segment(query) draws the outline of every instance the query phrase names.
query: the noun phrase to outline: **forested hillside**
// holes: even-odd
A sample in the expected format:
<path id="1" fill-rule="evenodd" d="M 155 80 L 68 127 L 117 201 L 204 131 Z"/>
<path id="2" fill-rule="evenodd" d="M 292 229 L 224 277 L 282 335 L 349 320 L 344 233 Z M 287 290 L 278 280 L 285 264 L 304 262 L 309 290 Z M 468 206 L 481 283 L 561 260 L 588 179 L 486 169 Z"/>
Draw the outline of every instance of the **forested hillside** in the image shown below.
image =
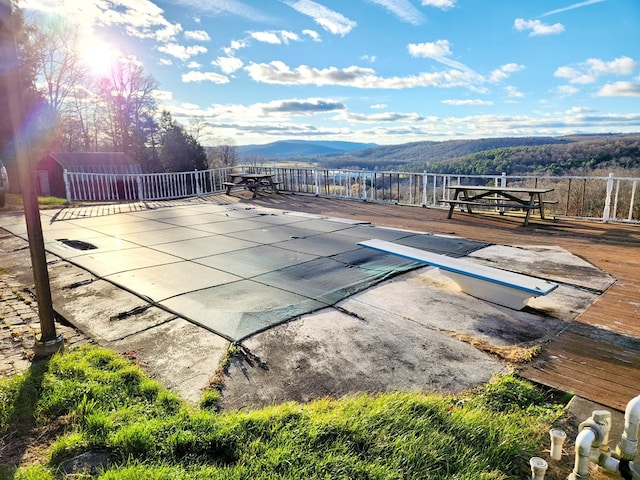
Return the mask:
<path id="1" fill-rule="evenodd" d="M 558 137 L 526 137 L 447 141 L 443 142 L 420 142 L 372 148 L 336 155 L 317 156 L 306 159 L 326 168 L 358 168 L 384 170 L 427 171 L 436 173 L 491 174 L 502 172 L 513 175 L 531 174 L 544 175 L 558 175 L 574 173 L 584 174 L 597 169 L 607 169 L 614 171 L 640 169 L 640 134 L 612 134 L 608 135 L 581 135 Z"/>

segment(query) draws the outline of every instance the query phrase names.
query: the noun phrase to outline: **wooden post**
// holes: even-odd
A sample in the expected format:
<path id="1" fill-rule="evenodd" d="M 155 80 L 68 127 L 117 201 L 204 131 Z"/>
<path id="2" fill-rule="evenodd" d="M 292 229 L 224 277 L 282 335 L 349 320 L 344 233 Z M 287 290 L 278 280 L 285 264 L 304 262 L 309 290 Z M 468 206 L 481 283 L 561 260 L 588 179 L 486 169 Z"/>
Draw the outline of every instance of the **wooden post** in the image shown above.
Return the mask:
<path id="1" fill-rule="evenodd" d="M 14 24 L 10 0 L 0 0 L 0 46 L 5 70 L 3 74 L 8 100 L 9 113 L 16 150 L 16 157 L 23 199 L 24 210 L 32 264 L 41 330 L 41 336 L 34 345 L 35 356 L 48 356 L 61 349 L 64 343 L 62 335 L 57 336 L 56 332 L 44 243 L 35 181 L 31 146 L 23 127 L 24 120 L 28 117 L 24 107 L 23 92 L 18 71 L 19 63 L 16 45 Z"/>

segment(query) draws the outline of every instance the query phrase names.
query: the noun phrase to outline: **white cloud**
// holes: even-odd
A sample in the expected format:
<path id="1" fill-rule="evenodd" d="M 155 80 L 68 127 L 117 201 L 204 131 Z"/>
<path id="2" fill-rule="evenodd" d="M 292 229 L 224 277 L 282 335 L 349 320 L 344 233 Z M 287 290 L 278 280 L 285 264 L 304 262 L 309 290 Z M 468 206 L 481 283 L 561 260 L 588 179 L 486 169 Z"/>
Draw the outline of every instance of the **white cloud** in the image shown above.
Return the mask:
<path id="1" fill-rule="evenodd" d="M 159 46 L 158 51 L 169 55 L 184 61 L 194 56 L 205 53 L 208 51 L 206 47 L 197 45 L 191 46 L 187 46 L 181 45 L 174 43 L 168 43 L 168 44 Z"/>
<path id="2" fill-rule="evenodd" d="M 429 6 L 439 8 L 443 10 L 446 10 L 451 8 L 455 6 L 456 0 L 422 0 L 422 5 L 425 6 Z"/>
<path id="3" fill-rule="evenodd" d="M 516 98 L 524 98 L 525 94 L 523 93 L 517 88 L 513 86 L 505 86 L 504 89 L 505 94 L 506 93 L 507 97 L 511 99 Z"/>
<path id="4" fill-rule="evenodd" d="M 367 89 L 371 88 L 398 89 L 420 87 L 450 87 L 459 86 L 478 90 L 475 84 L 483 79 L 473 72 L 454 70 L 439 72 L 421 73 L 404 77 L 379 77 L 373 69 L 354 66 L 341 69 L 334 67 L 319 69 L 305 65 L 301 65 L 294 69 L 279 60 L 268 63 L 252 63 L 244 68 L 253 80 L 264 83 L 286 85 L 314 85 L 318 86 L 331 85 L 337 85 Z"/>
<path id="5" fill-rule="evenodd" d="M 284 42 L 287 43 L 290 41 L 300 41 L 300 37 L 294 32 L 283 30 L 282 29 L 279 33 Z"/>
<path id="6" fill-rule="evenodd" d="M 529 36 L 536 36 L 558 34 L 564 31 L 564 27 L 561 23 L 556 23 L 552 25 L 545 24 L 538 20 L 525 20 L 521 18 L 517 18 L 514 22 L 514 27 L 519 31 L 531 30 Z"/>
<path id="7" fill-rule="evenodd" d="M 451 53 L 450 44 L 448 40 L 438 40 L 435 42 L 430 42 L 415 44 L 409 44 L 408 49 L 410 54 L 415 57 L 436 58 L 448 57 Z"/>
<path id="8" fill-rule="evenodd" d="M 490 75 L 490 80 L 493 82 L 498 82 L 503 80 L 509 77 L 513 73 L 523 70 L 525 66 L 514 63 L 510 63 L 504 65 L 493 71 Z"/>
<path id="9" fill-rule="evenodd" d="M 160 101 L 167 101 L 172 99 L 173 95 L 174 94 L 170 91 L 162 90 L 154 90 L 152 94 L 154 98 L 158 99 Z"/>
<path id="10" fill-rule="evenodd" d="M 416 44 L 409 44 L 407 47 L 410 55 L 414 57 L 425 58 L 429 58 L 455 69 L 469 72 L 472 70 L 462 63 L 449 58 L 451 54 L 450 41 L 441 39 L 434 42 L 428 42 Z"/>
<path id="11" fill-rule="evenodd" d="M 274 19 L 257 9 L 250 6 L 245 2 L 238 0 L 173 0 L 173 3 L 184 5 L 192 8 L 201 12 L 206 12 L 211 15 L 223 15 L 228 14 L 260 22 L 272 22 Z M 137 0 L 128 0 L 131 1 L 139 1 Z"/>
<path id="12" fill-rule="evenodd" d="M 376 56 L 374 55 L 366 55 L 366 54 L 359 57 L 363 60 L 371 63 L 375 63 L 376 61 Z"/>
<path id="13" fill-rule="evenodd" d="M 594 4 L 601 3 L 607 0 L 586 0 L 569 6 L 564 8 L 553 10 L 540 15 L 540 17 L 543 17 L 575 9 Z"/>
<path id="14" fill-rule="evenodd" d="M 349 33 L 352 29 L 356 27 L 356 22 L 351 20 L 339 13 L 311 0 L 282 0 L 288 5 L 300 13 L 311 17 L 317 24 L 330 33 L 343 36 Z"/>
<path id="15" fill-rule="evenodd" d="M 300 115 L 306 116 L 321 113 L 330 113 L 347 109 L 343 103 L 328 99 L 316 98 L 310 98 L 308 99 L 295 99 L 277 100 L 263 104 L 256 104 L 255 106 L 259 107 L 265 115 L 279 114 Z"/>
<path id="16" fill-rule="evenodd" d="M 490 106 L 495 103 L 491 101 L 482 100 L 478 99 L 472 99 L 460 100 L 452 99 L 450 100 L 443 100 L 442 103 L 444 104 L 456 106 Z"/>
<path id="17" fill-rule="evenodd" d="M 201 68 L 202 65 L 200 63 L 193 61 L 192 61 L 187 64 L 187 68 L 195 70 Z"/>
<path id="18" fill-rule="evenodd" d="M 301 32 L 305 35 L 309 36 L 312 40 L 317 41 L 321 41 L 320 36 L 316 31 L 308 29 L 305 29 Z"/>
<path id="19" fill-rule="evenodd" d="M 184 34 L 185 38 L 190 39 L 188 40 L 203 41 L 210 41 L 211 39 L 209 35 L 206 31 L 200 30 L 197 30 L 193 31 L 185 31 Z"/>
<path id="20" fill-rule="evenodd" d="M 191 71 L 181 76 L 183 83 L 197 82 L 197 83 L 206 81 L 218 84 L 224 84 L 229 83 L 229 78 L 223 75 L 212 72 Z"/>
<path id="21" fill-rule="evenodd" d="M 248 44 L 246 40 L 232 40 L 229 45 L 230 46 L 223 48 L 223 52 L 227 55 L 229 56 L 233 56 L 234 52 L 240 49 L 247 48 Z"/>
<path id="22" fill-rule="evenodd" d="M 573 86 L 569 85 L 564 85 L 556 88 L 556 93 L 561 97 L 566 97 L 574 95 L 578 93 L 579 89 Z"/>
<path id="23" fill-rule="evenodd" d="M 412 5 L 409 0 L 369 0 L 370 2 L 381 6 L 386 9 L 397 17 L 402 21 L 414 25 L 418 25 L 424 22 L 424 17 L 422 13 Z"/>
<path id="24" fill-rule="evenodd" d="M 616 83 L 604 85 L 597 94 L 597 96 L 603 96 L 608 97 L 613 96 L 640 97 L 640 83 L 624 82 L 616 82 Z"/>
<path id="25" fill-rule="evenodd" d="M 253 32 L 249 34 L 251 37 L 260 42 L 268 43 L 273 44 L 281 44 L 282 42 L 276 33 L 272 32 Z"/>
<path id="26" fill-rule="evenodd" d="M 284 30 L 279 31 L 269 31 L 253 32 L 249 35 L 254 39 L 261 42 L 272 44 L 280 44 L 284 43 L 287 44 L 291 41 L 299 41 L 300 37 L 296 33 Z"/>
<path id="27" fill-rule="evenodd" d="M 616 75 L 630 75 L 639 65 L 631 58 L 626 56 L 617 58 L 609 62 L 605 62 L 599 59 L 588 59 L 586 63 L 589 70 L 593 72 L 597 75 L 615 74 Z"/>
<path id="28" fill-rule="evenodd" d="M 139 38 L 151 38 L 161 42 L 174 40 L 176 35 L 182 31 L 182 25 L 170 22 L 164 17 L 164 11 L 150 0 L 118 0 L 116 9 L 112 3 L 101 0 L 84 0 L 80 2 L 76 0 L 19 0 L 18 4 L 20 8 L 50 13 L 60 18 L 67 18 L 70 22 L 80 25 L 89 32 L 97 25 L 104 26 L 120 25 L 124 27 L 129 35 Z"/>
<path id="29" fill-rule="evenodd" d="M 351 122 L 364 123 L 386 123 L 409 122 L 415 122 L 420 121 L 424 118 L 416 113 L 403 113 L 391 112 L 372 114 L 362 114 L 351 112 L 343 112 L 338 117 Z"/>
<path id="30" fill-rule="evenodd" d="M 371 105 L 370 109 L 384 109 L 388 107 L 388 106 L 389 105 L 381 103 L 383 104 L 375 104 Z"/>
<path id="31" fill-rule="evenodd" d="M 243 61 L 238 58 L 234 57 L 219 57 L 211 63 L 219 67 L 225 74 L 230 74 L 240 69 L 243 65 Z"/>
<path id="32" fill-rule="evenodd" d="M 556 77 L 568 79 L 570 83 L 577 84 L 585 84 L 594 83 L 600 76 L 607 75 L 628 75 L 638 68 L 638 64 L 630 57 L 623 56 L 608 62 L 598 59 L 593 58 L 574 66 L 561 66 L 553 73 Z"/>

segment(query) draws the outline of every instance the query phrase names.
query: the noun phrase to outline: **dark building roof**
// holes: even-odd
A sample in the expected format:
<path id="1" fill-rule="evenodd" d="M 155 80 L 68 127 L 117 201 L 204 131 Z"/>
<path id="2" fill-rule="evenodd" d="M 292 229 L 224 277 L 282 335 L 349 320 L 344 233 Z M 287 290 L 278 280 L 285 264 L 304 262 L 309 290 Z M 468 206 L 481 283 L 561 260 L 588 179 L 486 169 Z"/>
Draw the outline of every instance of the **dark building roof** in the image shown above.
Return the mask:
<path id="1" fill-rule="evenodd" d="M 128 173 L 142 173 L 141 166 L 123 152 L 54 152 L 49 156 L 64 168 L 70 172 L 95 173 L 109 173 L 113 174 Z"/>

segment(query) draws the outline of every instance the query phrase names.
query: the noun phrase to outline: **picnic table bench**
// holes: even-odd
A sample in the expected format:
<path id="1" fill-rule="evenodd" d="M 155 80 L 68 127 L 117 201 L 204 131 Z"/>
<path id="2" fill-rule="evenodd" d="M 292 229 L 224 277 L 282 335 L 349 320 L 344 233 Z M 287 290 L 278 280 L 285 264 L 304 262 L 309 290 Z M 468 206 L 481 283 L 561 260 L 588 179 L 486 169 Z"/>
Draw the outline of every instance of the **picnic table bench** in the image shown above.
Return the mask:
<path id="1" fill-rule="evenodd" d="M 253 192 L 253 198 L 256 198 L 258 191 L 261 187 L 269 187 L 273 193 L 279 193 L 278 188 L 279 183 L 274 181 L 273 175 L 265 173 L 256 173 L 240 172 L 242 173 L 229 174 L 231 181 L 221 183 L 226 189 L 226 194 L 230 195 L 232 189 L 240 187 L 247 188 Z"/>
<path id="2" fill-rule="evenodd" d="M 503 187 L 460 185 L 451 185 L 446 189 L 454 192 L 452 198 L 447 198 L 440 200 L 450 205 L 448 217 L 450 219 L 456 206 L 464 206 L 468 213 L 473 213 L 472 207 L 479 207 L 484 208 L 491 207 L 495 209 L 501 214 L 510 209 L 525 210 L 524 226 L 528 226 L 531 211 L 538 210 L 541 219 L 545 218 L 544 206 L 557 203 L 556 201 L 543 200 L 543 195 L 552 191 L 552 188 Z"/>
<path id="3" fill-rule="evenodd" d="M 520 310 L 526 306 L 530 298 L 546 295 L 557 288 L 557 284 L 533 277 L 475 263 L 467 260 L 434 253 L 419 249 L 377 239 L 373 239 L 359 242 L 358 245 L 429 265 L 440 269 L 441 273 L 455 281 L 464 292 L 475 297 L 513 309 Z"/>

